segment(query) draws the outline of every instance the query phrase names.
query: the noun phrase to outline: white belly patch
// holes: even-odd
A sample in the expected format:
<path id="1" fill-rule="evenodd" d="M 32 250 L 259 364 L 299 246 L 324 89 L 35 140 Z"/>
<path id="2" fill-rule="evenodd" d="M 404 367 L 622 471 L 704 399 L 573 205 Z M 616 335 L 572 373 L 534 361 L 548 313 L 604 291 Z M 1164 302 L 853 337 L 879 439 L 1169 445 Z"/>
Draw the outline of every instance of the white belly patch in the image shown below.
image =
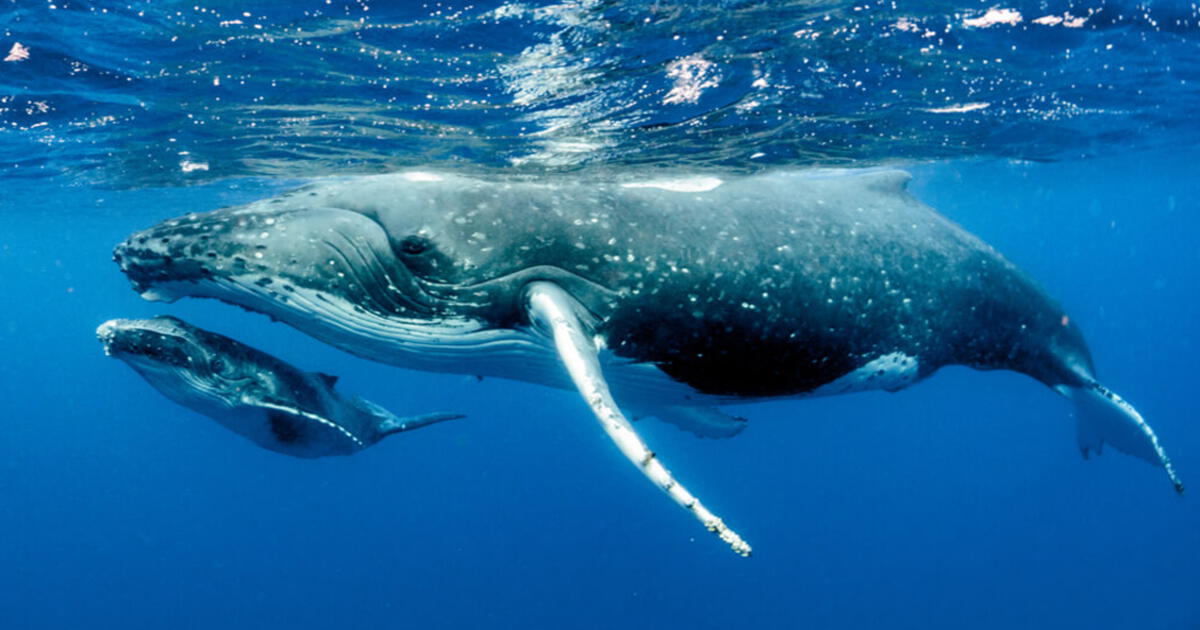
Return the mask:
<path id="1" fill-rule="evenodd" d="M 685 384 L 673 379 L 655 365 L 648 363 L 630 363 L 603 351 L 601 357 L 606 377 L 619 401 L 633 405 L 725 405 L 752 402 L 756 399 L 731 396 L 702 394 Z M 917 382 L 920 378 L 917 359 L 901 352 L 895 352 L 880 356 L 855 370 L 810 392 L 797 395 L 770 399 L 828 396 L 875 390 L 897 391 Z"/>
<path id="2" fill-rule="evenodd" d="M 911 385 L 919 379 L 918 360 L 901 352 L 893 352 L 876 358 L 865 365 L 813 391 L 810 395 L 814 396 L 835 395 L 873 390 L 897 391 Z"/>

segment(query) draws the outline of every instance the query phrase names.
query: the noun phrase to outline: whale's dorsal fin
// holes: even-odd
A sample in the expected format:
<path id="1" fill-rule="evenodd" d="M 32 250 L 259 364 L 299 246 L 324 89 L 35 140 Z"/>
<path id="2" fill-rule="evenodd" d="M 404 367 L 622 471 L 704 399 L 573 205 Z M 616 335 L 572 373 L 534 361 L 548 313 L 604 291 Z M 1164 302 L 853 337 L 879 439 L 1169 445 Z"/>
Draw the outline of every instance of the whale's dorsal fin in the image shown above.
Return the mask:
<path id="1" fill-rule="evenodd" d="M 327 386 L 331 389 L 335 387 L 340 377 L 321 372 L 318 372 L 314 374 Z"/>
<path id="2" fill-rule="evenodd" d="M 866 187 L 885 193 L 898 194 L 906 192 L 908 185 L 912 178 L 911 174 L 905 171 L 896 169 L 882 169 L 875 171 L 870 171 L 860 175 Z"/>
<path id="3" fill-rule="evenodd" d="M 737 553 L 749 557 L 752 548 L 676 480 L 647 446 L 614 401 L 600 367 L 598 352 L 589 328 L 583 321 L 586 311 L 582 305 L 557 284 L 545 281 L 534 281 L 526 288 L 525 305 L 530 322 L 553 343 L 559 357 L 570 377 L 606 433 L 629 460 L 638 466 L 639 470 L 677 503 L 686 509 L 710 531 L 715 533 Z"/>

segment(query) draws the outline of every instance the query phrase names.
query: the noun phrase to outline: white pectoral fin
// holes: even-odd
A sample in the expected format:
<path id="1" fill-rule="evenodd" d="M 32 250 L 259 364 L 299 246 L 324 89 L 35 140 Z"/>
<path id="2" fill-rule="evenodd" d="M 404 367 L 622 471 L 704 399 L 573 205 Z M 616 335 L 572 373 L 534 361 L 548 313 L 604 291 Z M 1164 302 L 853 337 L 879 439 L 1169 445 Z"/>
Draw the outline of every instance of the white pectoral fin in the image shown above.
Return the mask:
<path id="1" fill-rule="evenodd" d="M 538 281 L 530 284 L 526 293 L 526 305 L 531 322 L 553 341 L 558 354 L 574 383 L 605 431 L 627 458 L 639 467 L 643 474 L 731 547 L 734 551 L 744 556 L 750 555 L 752 548 L 680 484 L 672 476 L 648 448 L 614 401 L 600 367 L 597 348 L 590 336 L 588 327 L 582 321 L 583 309 L 573 297 L 553 282 Z"/>
<path id="2" fill-rule="evenodd" d="M 1099 454 L 1103 444 L 1107 443 L 1121 451 L 1161 466 L 1169 477 L 1177 492 L 1183 493 L 1184 487 L 1153 430 L 1134 407 L 1112 391 L 1097 383 L 1091 383 L 1082 387 L 1058 386 L 1058 390 L 1073 401 L 1076 407 L 1077 433 L 1078 445 L 1085 459 L 1091 451 Z"/>
<path id="3" fill-rule="evenodd" d="M 746 428 L 747 419 L 728 414 L 714 407 L 690 406 L 661 406 L 647 409 L 644 415 L 654 417 L 699 437 L 717 439 L 733 437 Z"/>

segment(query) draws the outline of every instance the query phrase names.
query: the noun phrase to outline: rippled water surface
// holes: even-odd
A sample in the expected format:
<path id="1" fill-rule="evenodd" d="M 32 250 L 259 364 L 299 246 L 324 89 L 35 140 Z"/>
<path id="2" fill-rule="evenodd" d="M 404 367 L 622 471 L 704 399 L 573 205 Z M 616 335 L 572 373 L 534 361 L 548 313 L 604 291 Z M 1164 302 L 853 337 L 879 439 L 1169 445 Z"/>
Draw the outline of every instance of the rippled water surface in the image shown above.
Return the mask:
<path id="1" fill-rule="evenodd" d="M 85 2 L 7 2 L 0 14 L 0 122 L 0 164 L 16 175 L 70 172 L 74 177 L 126 186 L 179 183 L 232 175 L 305 175 L 373 171 L 434 161 L 471 168 L 576 169 L 586 165 L 715 166 L 754 169 L 770 165 L 855 164 L 981 156 L 1041 160 L 1103 155 L 1114 148 L 1186 146 L 1200 138 L 1192 119 L 1200 93 L 1200 11 L 1195 3 L 1088 0 L 996 3 L 791 1 L 490 3 L 422 2 Z"/>

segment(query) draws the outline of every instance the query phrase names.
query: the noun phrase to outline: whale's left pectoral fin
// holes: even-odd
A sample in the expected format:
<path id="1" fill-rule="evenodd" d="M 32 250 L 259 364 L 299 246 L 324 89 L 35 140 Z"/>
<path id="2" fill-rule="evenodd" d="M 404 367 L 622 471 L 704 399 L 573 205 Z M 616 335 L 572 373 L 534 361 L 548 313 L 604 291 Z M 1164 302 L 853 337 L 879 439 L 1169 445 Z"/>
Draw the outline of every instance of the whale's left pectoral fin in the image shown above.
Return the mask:
<path id="1" fill-rule="evenodd" d="M 1184 487 L 1166 453 L 1153 430 L 1134 407 L 1115 393 L 1098 383 L 1092 382 L 1080 387 L 1060 386 L 1056 389 L 1075 402 L 1078 446 L 1086 459 L 1091 451 L 1100 454 L 1103 444 L 1107 443 L 1121 451 L 1159 465 L 1165 470 L 1177 492 L 1183 493 Z"/>
<path id="2" fill-rule="evenodd" d="M 597 348 L 588 325 L 586 311 L 570 294 L 554 283 L 539 281 L 530 284 L 524 296 L 530 322 L 553 342 L 559 356 L 574 383 L 605 431 L 627 458 L 640 468 L 643 474 L 731 547 L 734 551 L 744 556 L 750 555 L 752 549 L 737 533 L 730 529 L 677 481 L 648 448 L 614 401 L 600 367 Z"/>

